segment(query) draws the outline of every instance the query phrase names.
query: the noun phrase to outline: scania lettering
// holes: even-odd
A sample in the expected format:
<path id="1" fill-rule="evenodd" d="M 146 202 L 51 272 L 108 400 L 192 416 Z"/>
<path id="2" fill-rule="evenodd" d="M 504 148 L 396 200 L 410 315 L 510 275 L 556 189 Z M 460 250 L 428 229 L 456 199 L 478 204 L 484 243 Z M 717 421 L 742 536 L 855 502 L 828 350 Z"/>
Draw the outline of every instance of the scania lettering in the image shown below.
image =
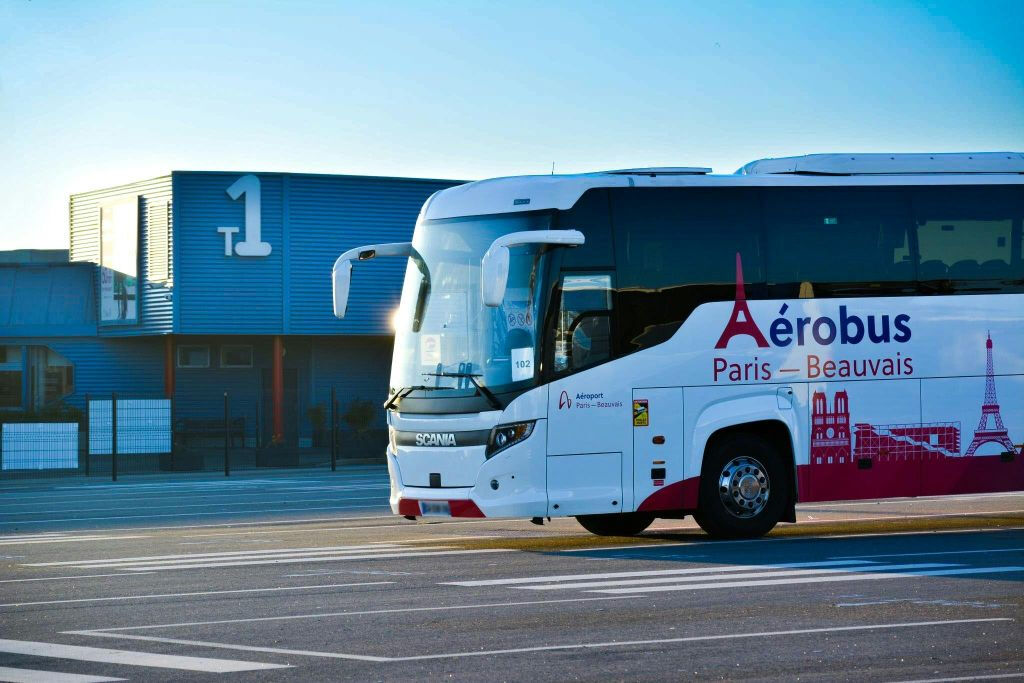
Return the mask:
<path id="1" fill-rule="evenodd" d="M 759 537 L 781 521 L 794 522 L 796 502 L 1024 490 L 1024 256 L 1024 154 L 1020 153 L 968 154 L 826 154 L 755 161 L 729 176 L 701 168 L 648 168 L 574 175 L 501 178 L 445 189 L 425 202 L 410 242 L 363 246 L 340 255 L 333 269 L 334 314 L 345 316 L 353 273 L 381 257 L 399 257 L 408 263 L 398 311 L 387 411 L 392 510 L 403 516 L 575 518 L 589 531 L 603 535 L 639 534 L 655 519 L 691 516 L 710 534 L 726 537 Z"/>

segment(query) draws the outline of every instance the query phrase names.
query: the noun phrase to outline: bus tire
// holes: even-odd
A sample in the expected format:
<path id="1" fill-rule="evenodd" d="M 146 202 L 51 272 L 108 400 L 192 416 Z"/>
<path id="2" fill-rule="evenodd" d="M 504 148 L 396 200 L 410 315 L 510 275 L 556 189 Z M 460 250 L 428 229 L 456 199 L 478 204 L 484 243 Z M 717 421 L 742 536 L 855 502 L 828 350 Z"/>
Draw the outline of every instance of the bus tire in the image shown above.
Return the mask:
<path id="1" fill-rule="evenodd" d="M 590 533 L 600 536 L 634 536 L 645 530 L 653 521 L 655 517 L 647 514 L 635 512 L 631 513 L 617 513 L 576 516 L 577 521 Z"/>
<path id="2" fill-rule="evenodd" d="M 751 434 L 737 433 L 717 442 L 706 455 L 700 481 L 698 511 L 693 515 L 700 527 L 710 535 L 717 538 L 757 538 L 767 533 L 783 518 L 789 495 L 789 477 L 784 459 L 770 443 Z"/>

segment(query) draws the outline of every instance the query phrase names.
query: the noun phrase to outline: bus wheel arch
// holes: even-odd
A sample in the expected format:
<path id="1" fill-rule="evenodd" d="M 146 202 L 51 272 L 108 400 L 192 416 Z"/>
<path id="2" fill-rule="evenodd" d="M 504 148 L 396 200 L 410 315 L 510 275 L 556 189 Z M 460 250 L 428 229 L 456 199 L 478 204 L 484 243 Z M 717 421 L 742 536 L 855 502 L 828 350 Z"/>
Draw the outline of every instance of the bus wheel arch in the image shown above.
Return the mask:
<path id="1" fill-rule="evenodd" d="M 704 447 L 695 518 L 704 530 L 719 537 L 755 537 L 765 534 L 779 521 L 794 522 L 797 485 L 794 448 L 790 427 L 782 421 L 769 419 L 743 423 L 719 429 L 710 435 Z"/>

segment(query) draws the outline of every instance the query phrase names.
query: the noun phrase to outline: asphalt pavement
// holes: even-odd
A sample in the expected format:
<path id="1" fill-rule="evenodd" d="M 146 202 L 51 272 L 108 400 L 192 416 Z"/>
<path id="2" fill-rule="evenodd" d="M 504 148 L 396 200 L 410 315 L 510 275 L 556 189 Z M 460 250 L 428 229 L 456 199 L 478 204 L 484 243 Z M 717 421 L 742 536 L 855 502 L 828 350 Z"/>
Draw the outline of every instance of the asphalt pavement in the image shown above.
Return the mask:
<path id="1" fill-rule="evenodd" d="M 0 681 L 197 680 L 231 676 L 233 680 L 676 680 L 681 679 L 915 681 L 1024 679 L 1024 493 L 801 505 L 797 525 L 781 525 L 765 540 L 712 542 L 689 520 L 662 520 L 637 539 L 591 537 L 573 520 L 556 520 L 541 527 L 524 520 L 443 520 L 411 522 L 389 514 L 386 470 L 368 466 L 326 471 L 130 478 L 118 482 L 62 480 L 0 483 Z"/>

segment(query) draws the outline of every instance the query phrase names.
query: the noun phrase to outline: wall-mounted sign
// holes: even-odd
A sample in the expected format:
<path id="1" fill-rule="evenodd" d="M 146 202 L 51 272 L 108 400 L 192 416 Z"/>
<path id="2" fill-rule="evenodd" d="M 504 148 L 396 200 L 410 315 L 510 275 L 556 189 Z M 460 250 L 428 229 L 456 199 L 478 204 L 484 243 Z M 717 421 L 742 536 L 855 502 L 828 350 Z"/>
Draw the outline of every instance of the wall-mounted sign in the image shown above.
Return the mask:
<path id="1" fill-rule="evenodd" d="M 218 227 L 216 231 L 224 235 L 224 252 L 225 256 L 237 255 L 251 257 L 263 257 L 269 255 L 272 250 L 271 244 L 261 240 L 261 186 L 258 177 L 250 173 L 241 177 L 225 190 L 232 200 L 236 200 L 244 195 L 245 207 L 245 221 L 242 241 L 234 243 L 234 235 L 240 231 L 238 226 Z"/>
<path id="2" fill-rule="evenodd" d="M 137 281 L 138 259 L 138 197 L 134 195 L 104 203 L 100 207 L 100 317 L 102 323 L 135 323 L 138 319 L 138 285 Z"/>

